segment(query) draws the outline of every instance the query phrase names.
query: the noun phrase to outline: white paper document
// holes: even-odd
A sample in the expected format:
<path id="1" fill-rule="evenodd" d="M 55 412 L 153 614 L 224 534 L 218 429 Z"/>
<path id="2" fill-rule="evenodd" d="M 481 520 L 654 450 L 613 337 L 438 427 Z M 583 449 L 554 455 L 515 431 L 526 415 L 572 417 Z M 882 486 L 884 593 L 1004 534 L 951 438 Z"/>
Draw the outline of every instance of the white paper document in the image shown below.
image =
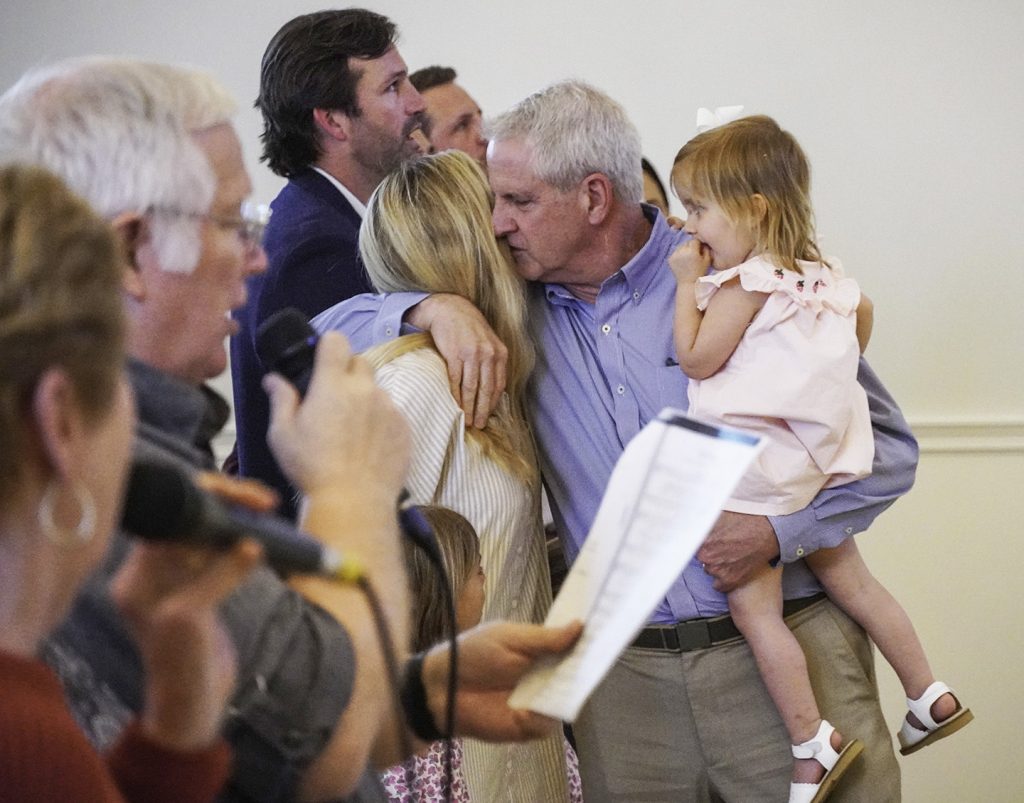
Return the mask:
<path id="1" fill-rule="evenodd" d="M 578 618 L 584 622 L 584 632 L 570 654 L 539 666 L 521 681 L 510 699 L 510 705 L 572 722 L 589 696 L 695 554 L 715 522 L 724 503 L 762 446 L 762 439 L 747 432 L 700 423 L 679 410 L 667 408 L 628 444 L 614 469 L 591 530 L 546 619 L 546 624 L 558 626 Z"/>

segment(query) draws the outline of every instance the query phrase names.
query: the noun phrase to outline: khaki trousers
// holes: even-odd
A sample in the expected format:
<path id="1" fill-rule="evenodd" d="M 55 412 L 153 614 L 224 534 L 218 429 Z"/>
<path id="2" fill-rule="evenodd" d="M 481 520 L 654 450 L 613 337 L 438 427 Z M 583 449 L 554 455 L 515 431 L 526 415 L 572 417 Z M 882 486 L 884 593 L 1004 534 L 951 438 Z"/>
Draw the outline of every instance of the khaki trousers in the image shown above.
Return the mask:
<path id="1" fill-rule="evenodd" d="M 628 647 L 590 699 L 574 724 L 585 802 L 687 803 L 691 801 L 754 802 L 787 801 L 792 762 L 788 735 L 762 681 L 746 641 L 737 639 L 707 648 L 678 654 Z M 844 776 L 829 800 L 838 803 L 883 803 L 900 800 L 900 775 L 889 731 L 880 711 L 871 644 L 863 630 L 826 598 L 786 619 L 805 652 L 813 687 L 822 715 L 847 737 L 862 739 L 866 750 Z"/>

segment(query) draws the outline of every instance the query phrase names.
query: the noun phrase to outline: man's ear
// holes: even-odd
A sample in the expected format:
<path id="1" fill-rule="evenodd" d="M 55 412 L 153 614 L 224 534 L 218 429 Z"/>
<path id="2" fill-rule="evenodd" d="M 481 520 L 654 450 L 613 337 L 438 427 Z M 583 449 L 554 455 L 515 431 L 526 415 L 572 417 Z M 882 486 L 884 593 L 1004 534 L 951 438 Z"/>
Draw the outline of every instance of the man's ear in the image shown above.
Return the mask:
<path id="1" fill-rule="evenodd" d="M 313 113 L 313 119 L 318 131 L 324 136 L 339 141 L 344 141 L 349 139 L 351 135 L 351 118 L 340 110 L 334 109 L 314 108 Z"/>
<path id="2" fill-rule="evenodd" d="M 110 223 L 121 241 L 125 260 L 122 277 L 122 288 L 127 295 L 137 301 L 144 300 L 145 289 L 139 264 L 139 251 L 148 241 L 150 235 L 146 217 L 139 212 L 125 212 L 116 216 Z"/>
<path id="3" fill-rule="evenodd" d="M 614 191 L 610 181 L 607 176 L 602 173 L 592 173 L 583 180 L 581 187 L 581 198 L 586 210 L 589 222 L 593 224 L 600 224 L 610 213 L 613 201 Z"/>

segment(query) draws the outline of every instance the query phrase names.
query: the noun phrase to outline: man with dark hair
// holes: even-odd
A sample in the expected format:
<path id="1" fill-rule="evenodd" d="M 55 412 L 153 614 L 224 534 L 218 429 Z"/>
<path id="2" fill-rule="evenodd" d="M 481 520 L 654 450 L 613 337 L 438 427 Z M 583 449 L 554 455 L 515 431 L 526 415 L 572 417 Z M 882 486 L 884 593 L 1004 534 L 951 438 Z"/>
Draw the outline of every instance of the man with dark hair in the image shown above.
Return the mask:
<path id="1" fill-rule="evenodd" d="M 426 104 L 426 121 L 425 130 L 434 151 L 453 149 L 467 153 L 483 165 L 485 161 L 487 141 L 482 132 L 482 114 L 478 105 L 463 88 L 455 83 L 456 72 L 452 67 L 432 66 L 415 71 L 410 77 L 410 81 L 423 97 Z"/>
<path id="2" fill-rule="evenodd" d="M 413 86 L 423 95 L 427 90 L 453 82 L 457 75 L 454 68 L 435 65 L 417 70 L 410 75 L 410 80 Z"/>
<path id="3" fill-rule="evenodd" d="M 274 172 L 290 180 L 271 205 L 273 212 L 266 234 L 267 272 L 248 281 L 250 303 L 236 314 L 242 330 L 232 341 L 232 370 L 237 429 L 237 454 L 240 474 L 261 479 L 281 491 L 283 512 L 294 517 L 294 495 L 265 442 L 270 409 L 260 383 L 268 368 L 258 357 L 254 342 L 259 325 L 277 310 L 295 306 L 309 317 L 346 298 L 371 289 L 357 255 L 358 231 L 367 200 L 383 177 L 404 160 L 421 151 L 413 136 L 423 128 L 425 103 L 409 80 L 406 66 L 396 47 L 397 28 L 387 17 L 362 9 L 325 10 L 300 16 L 286 23 L 271 40 L 263 57 L 257 106 L 264 117 L 263 158 Z"/>

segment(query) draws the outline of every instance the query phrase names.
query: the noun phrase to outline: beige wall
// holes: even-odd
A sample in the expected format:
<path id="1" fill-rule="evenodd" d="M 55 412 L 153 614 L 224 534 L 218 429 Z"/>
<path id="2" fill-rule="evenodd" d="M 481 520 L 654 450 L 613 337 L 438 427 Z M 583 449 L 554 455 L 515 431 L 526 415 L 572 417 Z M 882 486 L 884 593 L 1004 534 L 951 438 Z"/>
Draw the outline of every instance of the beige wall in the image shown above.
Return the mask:
<path id="1" fill-rule="evenodd" d="M 692 135 L 696 107 L 743 103 L 750 112 L 769 112 L 796 134 L 812 160 L 818 223 L 826 249 L 838 256 L 876 302 L 878 320 L 869 358 L 913 418 L 1024 421 L 1024 320 L 1017 305 L 1024 292 L 1022 204 L 1024 100 L 1019 81 L 1024 72 L 1024 8 L 1018 0 L 858 0 L 700 0 L 555 0 L 403 2 L 399 0 L 366 0 L 365 5 L 390 15 L 401 26 L 401 50 L 412 69 L 431 63 L 453 64 L 486 112 L 498 112 L 549 81 L 577 75 L 601 87 L 625 104 L 643 135 L 645 151 L 664 174 L 681 142 Z M 29 64 L 84 52 L 119 52 L 194 63 L 217 72 L 243 103 L 238 120 L 259 197 L 270 200 L 281 183 L 257 162 L 259 123 L 250 103 L 257 93 L 259 57 L 273 32 L 292 15 L 332 4 L 323 2 L 227 0 L 4 0 L 0 7 L 0 87 L 9 85 Z"/>
<path id="2" fill-rule="evenodd" d="M 1024 429 L 965 428 L 952 434 L 933 435 L 938 428 L 920 427 L 923 451 L 915 489 L 882 517 L 874 528 L 857 541 L 877 576 L 901 600 L 916 625 L 936 675 L 955 689 L 976 715 L 976 721 L 949 739 L 902 759 L 904 799 L 910 803 L 930 801 L 1019 801 L 1024 799 L 1024 782 L 1019 771 L 1019 718 L 1024 709 L 1024 691 L 1017 684 L 1024 655 L 1024 636 L 1017 593 L 1024 554 Z M 903 694 L 895 675 L 879 654 L 876 660 L 883 706 L 894 730 L 904 712 Z"/>
<path id="3" fill-rule="evenodd" d="M 819 227 L 827 249 L 838 256 L 876 302 L 877 327 L 868 356 L 927 442 L 917 488 L 860 541 L 872 564 L 905 604 L 920 627 L 938 673 L 965 694 L 979 720 L 961 735 L 904 761 L 906 801 L 1021 800 L 1024 788 L 1016 767 L 1020 695 L 1013 681 L 1024 655 L 1013 590 L 1022 562 L 1024 459 L 1024 269 L 1022 130 L 1024 126 L 1024 8 L 1018 0 L 905 0 L 670 1 L 562 0 L 391 2 L 366 0 L 365 5 L 393 17 L 402 28 L 401 50 L 412 69 L 432 63 L 453 64 L 486 112 L 497 112 L 548 82 L 573 75 L 591 81 L 624 103 L 642 132 L 646 153 L 665 174 L 678 147 L 692 134 L 696 107 L 744 103 L 749 111 L 771 113 L 798 136 L 812 160 Z M 281 183 L 257 162 L 259 124 L 250 104 L 257 91 L 259 58 L 272 33 L 289 17 L 327 4 L 286 0 L 275 2 L 184 0 L 4 0 L 0 7 L 0 86 L 6 87 L 30 64 L 90 52 L 126 53 L 205 66 L 220 76 L 242 101 L 239 125 L 259 198 L 271 199 Z M 894 726 L 901 715 L 902 698 L 888 668 L 880 664 L 884 698 Z"/>

